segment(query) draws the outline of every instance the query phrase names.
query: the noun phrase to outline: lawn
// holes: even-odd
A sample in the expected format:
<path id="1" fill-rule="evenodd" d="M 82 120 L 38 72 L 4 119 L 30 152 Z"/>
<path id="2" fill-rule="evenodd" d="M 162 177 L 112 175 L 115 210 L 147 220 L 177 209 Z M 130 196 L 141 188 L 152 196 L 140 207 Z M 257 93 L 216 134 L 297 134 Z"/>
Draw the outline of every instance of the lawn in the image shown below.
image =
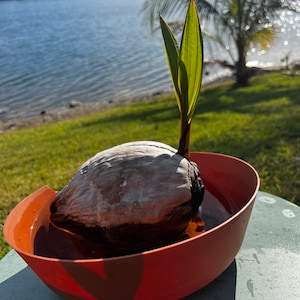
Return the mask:
<path id="1" fill-rule="evenodd" d="M 191 131 L 191 151 L 205 151 L 223 153 L 241 158 L 253 165 L 260 175 L 261 183 L 261 190 L 275 194 L 299 205 L 300 203 L 300 78 L 277 73 L 271 73 L 253 77 L 248 87 L 236 87 L 230 82 L 208 87 L 203 89 L 200 102 L 193 120 Z M 9 249 L 2 235 L 3 225 L 7 214 L 20 200 L 40 187 L 46 185 L 58 191 L 66 184 L 83 162 L 99 151 L 124 142 L 139 140 L 156 140 L 177 147 L 179 132 L 179 113 L 173 96 L 162 97 L 104 111 L 76 119 L 6 133 L 0 136 L 0 155 L 2 171 L 0 175 L 0 259 Z"/>

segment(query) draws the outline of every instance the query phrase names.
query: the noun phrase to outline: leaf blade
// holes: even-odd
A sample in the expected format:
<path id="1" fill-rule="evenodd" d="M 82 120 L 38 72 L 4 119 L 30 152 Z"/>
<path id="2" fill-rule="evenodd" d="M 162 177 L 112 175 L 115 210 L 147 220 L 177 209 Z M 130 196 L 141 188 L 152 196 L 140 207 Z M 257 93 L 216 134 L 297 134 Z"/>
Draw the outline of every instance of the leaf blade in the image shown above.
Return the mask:
<path id="1" fill-rule="evenodd" d="M 176 96 L 178 105 L 180 111 L 182 110 L 180 98 L 180 92 L 178 84 L 178 70 L 179 52 L 179 48 L 176 40 L 170 28 L 162 16 L 160 16 L 160 24 L 164 42 L 164 48 L 167 60 L 168 65 L 170 72 L 173 84 L 176 92 Z"/>
<path id="2" fill-rule="evenodd" d="M 179 58 L 183 63 L 185 70 L 180 67 L 178 72 L 179 80 L 179 88 L 182 94 L 183 100 L 183 104 L 188 107 L 182 110 L 186 112 L 186 120 L 190 122 L 197 105 L 201 88 L 203 69 L 203 41 L 197 9 L 195 2 L 191 1 L 187 14 L 184 27 L 180 48 Z M 188 82 L 184 82 L 186 77 Z"/>

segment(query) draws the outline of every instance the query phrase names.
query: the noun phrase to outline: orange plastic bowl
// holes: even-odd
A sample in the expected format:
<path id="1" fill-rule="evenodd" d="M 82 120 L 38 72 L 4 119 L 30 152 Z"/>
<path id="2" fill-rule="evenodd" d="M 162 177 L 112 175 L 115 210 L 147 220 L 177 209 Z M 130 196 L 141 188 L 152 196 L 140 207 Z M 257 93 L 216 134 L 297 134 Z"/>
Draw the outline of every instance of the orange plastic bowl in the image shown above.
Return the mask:
<path id="1" fill-rule="evenodd" d="M 65 299 L 178 299 L 188 295 L 200 289 L 215 279 L 231 264 L 240 248 L 243 240 L 259 185 L 259 178 L 257 172 L 247 163 L 234 157 L 218 154 L 197 152 L 191 154 L 191 159 L 199 165 L 202 178 L 206 186 L 207 190 L 201 210 L 204 221 L 212 227 L 201 235 L 163 247 L 141 253 L 110 258 L 68 260 L 38 256 L 34 254 L 34 241 L 36 233 L 42 226 L 47 227 L 49 220 L 49 207 L 52 199 L 56 192 L 46 187 L 41 188 L 26 198 L 13 209 L 6 221 L 4 228 L 4 234 L 7 241 L 27 263 L 46 285 L 56 293 Z"/>

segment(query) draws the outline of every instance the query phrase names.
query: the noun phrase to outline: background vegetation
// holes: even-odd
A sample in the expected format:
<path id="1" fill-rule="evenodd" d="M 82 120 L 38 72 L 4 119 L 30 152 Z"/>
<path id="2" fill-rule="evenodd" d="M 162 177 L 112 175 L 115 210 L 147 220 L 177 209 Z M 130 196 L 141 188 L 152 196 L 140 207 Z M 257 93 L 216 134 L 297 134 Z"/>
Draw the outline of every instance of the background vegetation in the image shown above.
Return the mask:
<path id="1" fill-rule="evenodd" d="M 223 58 L 213 59 L 214 62 L 230 68 L 235 72 L 236 82 L 241 85 L 247 85 L 252 72 L 247 66 L 247 53 L 253 47 L 263 50 L 267 50 L 270 45 L 276 40 L 276 21 L 280 18 L 280 14 L 283 10 L 287 10 L 291 12 L 299 12 L 300 6 L 298 2 L 293 0 L 274 0 L 270 1 L 252 0 L 233 0 L 229 1 L 217 0 L 212 1 L 200 0 L 194 0 L 198 8 L 203 34 L 207 38 L 203 44 L 211 46 L 211 50 L 216 47 L 221 50 L 217 52 Z M 153 30 L 156 26 L 155 22 L 160 14 L 171 19 L 171 23 L 176 29 L 183 22 L 182 14 L 184 14 L 190 1 L 184 0 L 172 1 L 174 0 L 145 0 L 142 9 L 144 15 L 145 23 L 149 23 Z"/>
<path id="2" fill-rule="evenodd" d="M 244 159 L 255 167 L 261 177 L 261 190 L 274 194 L 300 205 L 300 77 L 293 77 L 277 73 L 272 73 L 252 78 L 248 87 L 235 87 L 232 82 L 205 88 L 202 92 L 200 101 L 193 120 L 191 131 L 191 151 L 205 151 L 223 153 Z M 161 98 L 104 111 L 85 117 L 6 133 L 0 136 L 1 183 L 0 196 L 0 259 L 9 249 L 2 235 L 3 224 L 9 211 L 23 198 L 42 186 L 46 185 L 58 191 L 66 184 L 83 162 L 99 151 L 124 142 L 139 140 L 157 140 L 173 146 L 177 148 L 179 133 L 179 114 L 174 96 L 167 96 Z"/>

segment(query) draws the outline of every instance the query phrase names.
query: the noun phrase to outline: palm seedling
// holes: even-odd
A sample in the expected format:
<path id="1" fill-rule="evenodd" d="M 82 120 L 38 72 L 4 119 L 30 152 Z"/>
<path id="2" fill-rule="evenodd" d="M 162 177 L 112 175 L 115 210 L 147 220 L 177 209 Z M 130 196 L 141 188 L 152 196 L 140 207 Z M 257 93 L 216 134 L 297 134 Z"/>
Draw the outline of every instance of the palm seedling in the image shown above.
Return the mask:
<path id="1" fill-rule="evenodd" d="M 200 178 L 198 166 L 189 160 L 189 142 L 191 122 L 198 100 L 201 86 L 203 54 L 202 47 L 202 39 L 196 4 L 191 0 L 187 14 L 181 42 L 179 47 L 168 25 L 162 17 L 160 18 L 167 60 L 174 86 L 181 117 L 181 131 L 178 151 L 170 146 L 157 142 L 144 141 L 127 143 L 100 152 L 83 164 L 70 182 L 54 198 L 51 207 L 51 220 L 57 226 L 84 237 L 119 249 L 136 250 L 147 249 L 165 244 L 178 239 L 183 235 L 189 222 L 198 215 L 200 205 L 203 199 L 204 187 Z"/>
<path id="2" fill-rule="evenodd" d="M 189 9 L 187 14 L 180 46 L 179 48 L 175 38 L 164 18 L 160 17 L 160 22 L 165 44 L 165 51 L 175 91 L 176 98 L 180 113 L 181 121 L 181 129 L 178 153 L 189 159 L 189 146 L 190 128 L 193 114 L 198 103 L 202 80 L 203 60 L 203 42 L 198 15 L 195 3 L 191 0 Z"/>

